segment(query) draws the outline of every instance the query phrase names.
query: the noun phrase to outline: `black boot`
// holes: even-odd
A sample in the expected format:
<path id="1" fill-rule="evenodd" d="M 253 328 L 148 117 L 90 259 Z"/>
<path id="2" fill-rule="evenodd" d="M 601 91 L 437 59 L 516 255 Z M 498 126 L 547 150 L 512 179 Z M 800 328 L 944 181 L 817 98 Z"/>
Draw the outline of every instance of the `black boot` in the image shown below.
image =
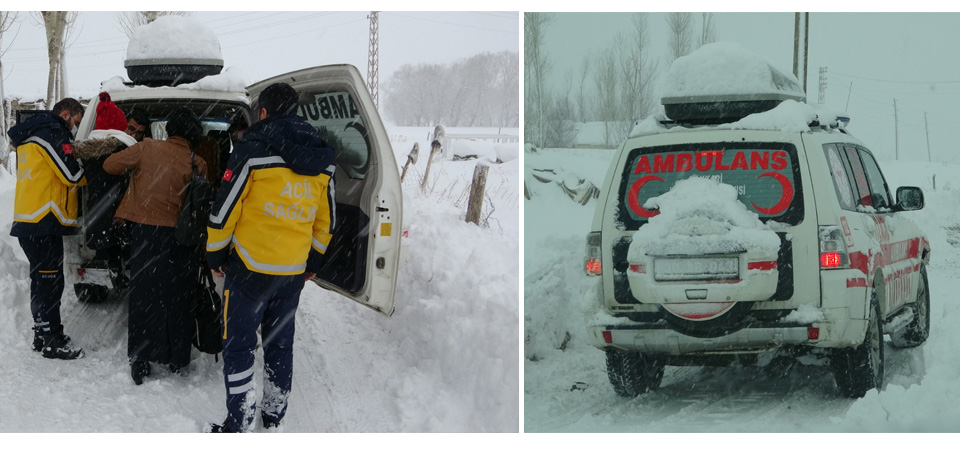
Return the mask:
<path id="1" fill-rule="evenodd" d="M 280 420 L 270 417 L 265 414 L 261 414 L 262 423 L 264 430 L 275 431 L 281 431 L 282 429 Z"/>
<path id="2" fill-rule="evenodd" d="M 83 350 L 78 348 L 74 348 L 69 344 L 70 338 L 61 332 L 44 336 L 43 346 L 41 350 L 42 356 L 46 358 L 55 359 L 72 360 L 82 358 L 84 354 Z"/>
<path id="3" fill-rule="evenodd" d="M 225 421 L 223 424 L 210 423 L 204 428 L 204 432 L 209 433 L 236 433 L 240 431 L 232 429 Z"/>
<path id="4" fill-rule="evenodd" d="M 44 344 L 44 334 L 41 328 L 37 327 L 33 327 L 34 334 L 33 343 L 33 351 L 37 352 L 41 352 L 43 348 Z M 62 334 L 62 330 L 59 332 L 68 344 L 70 341 L 70 337 Z"/>
<path id="5" fill-rule="evenodd" d="M 137 359 L 131 360 L 131 375 L 133 380 L 136 385 L 142 385 L 144 377 L 150 375 L 151 371 L 151 367 L 148 361 Z"/>

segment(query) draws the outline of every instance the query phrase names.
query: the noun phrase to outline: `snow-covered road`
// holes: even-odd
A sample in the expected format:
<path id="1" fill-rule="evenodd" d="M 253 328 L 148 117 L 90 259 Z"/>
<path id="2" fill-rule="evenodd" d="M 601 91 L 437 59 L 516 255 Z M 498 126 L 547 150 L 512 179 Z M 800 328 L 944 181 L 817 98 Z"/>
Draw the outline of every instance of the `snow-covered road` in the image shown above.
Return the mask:
<path id="1" fill-rule="evenodd" d="M 519 432 L 519 265 L 519 150 L 515 144 L 512 151 L 489 144 L 486 152 L 507 162 L 490 166 L 487 184 L 488 201 L 483 212 L 490 226 L 480 227 L 464 222 L 465 200 L 476 161 L 437 160 L 431 171 L 431 185 L 424 191 L 419 188 L 427 157 L 411 168 L 404 183 L 404 224 L 410 234 L 403 241 L 406 257 L 400 268 L 394 315 L 389 318 L 308 282 L 304 289 L 296 318 L 293 387 L 284 424 L 285 432 Z M 79 303 L 68 284 L 61 309 L 66 332 L 87 354 L 77 361 L 46 360 L 31 350 L 28 264 L 15 238 L 9 236 L 16 178 L 0 168 L 0 432 L 199 432 L 205 424 L 225 418 L 222 360 L 193 351 L 193 360 L 183 376 L 175 376 L 156 364 L 142 386 L 133 385 L 126 355 L 126 302 L 118 299 L 95 305 Z M 413 142 L 427 135 L 428 129 L 391 128 L 398 160 L 403 161 Z M 254 378 L 262 391 L 262 356 L 258 356 Z M 429 149 L 428 140 L 418 145 Z"/>
<path id="2" fill-rule="evenodd" d="M 538 194 L 525 201 L 525 295 L 524 432 L 769 432 L 960 431 L 960 326 L 960 305 L 951 294 L 960 291 L 960 199 L 960 167 L 953 165 L 880 161 L 892 191 L 903 184 L 922 187 L 926 198 L 926 207 L 910 216 L 924 229 L 932 243 L 932 258 L 929 270 L 931 298 L 931 336 L 927 343 L 914 349 L 885 348 L 885 388 L 856 400 L 841 398 L 827 366 L 761 367 L 667 367 L 661 389 L 629 399 L 616 396 L 606 377 L 604 352 L 586 344 L 580 297 L 584 237 L 589 230 L 594 201 L 584 206 L 571 202 L 558 187 L 534 182 Z M 600 185 L 610 152 L 579 150 L 540 151 L 540 155 L 527 155 L 526 171 L 538 166 L 561 168 Z M 936 174 L 937 191 L 931 187 Z M 556 349 L 565 340 L 564 350 Z"/>

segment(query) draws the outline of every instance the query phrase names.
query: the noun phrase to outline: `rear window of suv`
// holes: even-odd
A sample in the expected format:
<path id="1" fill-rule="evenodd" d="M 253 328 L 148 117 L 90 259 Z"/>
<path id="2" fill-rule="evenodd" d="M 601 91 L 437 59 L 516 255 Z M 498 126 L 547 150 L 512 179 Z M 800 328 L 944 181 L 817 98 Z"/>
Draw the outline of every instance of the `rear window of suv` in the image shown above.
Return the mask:
<path id="1" fill-rule="evenodd" d="M 618 195 L 618 227 L 627 230 L 636 230 L 659 212 L 644 209 L 643 205 L 648 199 L 666 193 L 680 180 L 696 176 L 714 179 L 737 188 L 740 201 L 751 211 L 757 213 L 761 221 L 766 222 L 771 220 L 792 225 L 799 224 L 803 218 L 802 203 L 802 188 L 796 149 L 791 143 L 777 143 L 719 142 L 636 148 L 630 151 L 622 174 Z"/>

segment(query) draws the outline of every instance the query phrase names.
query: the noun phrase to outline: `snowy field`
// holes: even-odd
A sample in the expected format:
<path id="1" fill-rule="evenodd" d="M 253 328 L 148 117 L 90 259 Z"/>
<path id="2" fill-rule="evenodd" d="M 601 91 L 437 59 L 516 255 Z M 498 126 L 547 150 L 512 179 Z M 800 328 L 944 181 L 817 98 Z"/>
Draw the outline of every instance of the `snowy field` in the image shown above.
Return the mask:
<path id="1" fill-rule="evenodd" d="M 408 170 L 404 184 L 405 261 L 401 264 L 394 315 L 390 319 L 308 282 L 297 314 L 293 387 L 284 426 L 286 433 L 317 432 L 516 432 L 520 430 L 519 395 L 519 185 L 520 173 L 519 144 L 507 146 L 473 143 L 487 154 L 501 154 L 503 164 L 491 164 L 487 180 L 486 223 L 480 227 L 464 222 L 469 186 L 477 160 L 435 160 L 425 192 L 420 187 L 430 147 L 427 135 L 432 129 L 387 128 L 401 168 L 414 141 L 420 144 L 419 162 Z M 92 305 L 78 303 L 70 285 L 65 292 L 62 309 L 66 333 L 87 353 L 78 361 L 47 360 L 31 350 L 28 265 L 16 239 L 10 236 L 16 177 L 0 171 L 0 397 L 0 432 L 199 432 L 206 423 L 222 421 L 226 414 L 221 360 L 193 350 L 193 361 L 183 376 L 173 376 L 157 365 L 141 387 L 133 384 L 126 355 L 126 301 Z M 262 356 L 258 356 L 256 380 L 262 386 Z M 153 447 L 157 442 L 139 442 L 134 445 Z"/>
<path id="2" fill-rule="evenodd" d="M 881 391 L 871 390 L 864 398 L 855 400 L 840 397 L 831 374 L 825 367 L 801 366 L 787 372 L 761 368 L 721 368 L 667 367 L 661 389 L 630 399 L 617 397 L 607 379 L 604 353 L 586 343 L 580 295 L 585 237 L 590 228 L 596 199 L 584 205 L 572 202 L 556 183 L 541 183 L 532 178 L 533 168 L 549 168 L 561 172 L 566 180 L 588 180 L 600 186 L 614 152 L 609 150 L 543 149 L 534 154 L 525 153 L 525 180 L 534 197 L 524 201 L 524 432 L 717 432 L 960 432 L 960 329 L 953 320 L 960 320 L 960 305 L 950 293 L 960 291 L 960 171 L 960 165 L 905 161 L 879 161 L 892 191 L 903 184 L 922 187 L 927 206 L 909 215 L 926 233 L 932 244 L 932 260 L 928 268 L 931 297 L 931 337 L 917 349 L 885 348 L 885 388 Z M 778 439 L 778 445 L 797 445 Z M 661 437 L 654 442 L 675 442 Z M 937 442 L 956 442 L 955 437 Z M 748 442 L 766 442 L 751 437 Z"/>

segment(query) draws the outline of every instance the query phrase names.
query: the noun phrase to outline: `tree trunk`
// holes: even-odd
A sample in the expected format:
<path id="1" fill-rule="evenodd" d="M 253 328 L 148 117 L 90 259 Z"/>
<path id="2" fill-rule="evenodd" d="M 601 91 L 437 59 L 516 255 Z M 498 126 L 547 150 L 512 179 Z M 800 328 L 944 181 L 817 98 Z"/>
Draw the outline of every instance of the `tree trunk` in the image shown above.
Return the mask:
<path id="1" fill-rule="evenodd" d="M 67 12 L 63 11 L 43 11 L 41 13 L 44 23 L 46 34 L 49 67 L 48 76 L 48 84 L 46 100 L 46 109 L 51 109 L 57 100 L 56 96 L 60 93 L 57 89 L 60 66 L 60 58 L 62 54 L 63 38 L 65 29 Z"/>

